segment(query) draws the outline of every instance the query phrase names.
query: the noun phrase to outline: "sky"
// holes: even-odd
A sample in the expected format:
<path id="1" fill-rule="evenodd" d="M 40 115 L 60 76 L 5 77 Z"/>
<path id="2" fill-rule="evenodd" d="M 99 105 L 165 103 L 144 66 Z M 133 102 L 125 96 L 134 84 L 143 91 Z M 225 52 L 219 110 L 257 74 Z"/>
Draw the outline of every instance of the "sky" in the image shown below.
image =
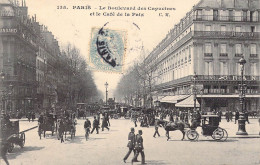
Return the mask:
<path id="1" fill-rule="evenodd" d="M 114 97 L 113 94 L 120 79 L 127 71 L 127 69 L 137 61 L 140 61 L 151 52 L 173 27 L 177 23 L 186 15 L 199 0 L 119 0 L 26 0 L 26 3 L 30 17 L 36 15 L 36 20 L 47 27 L 54 35 L 61 45 L 64 45 L 68 43 L 74 44 L 80 51 L 90 66 L 91 66 L 89 59 L 91 41 L 93 38 L 91 34 L 93 28 L 101 28 L 108 22 L 107 26 L 116 30 L 125 32 L 124 34 L 125 40 L 124 44 L 125 48 L 123 69 L 122 73 L 106 72 L 93 70 L 94 80 L 97 86 L 97 88 L 103 92 L 105 97 L 105 83 L 108 82 L 108 97 Z M 107 6 L 116 7 L 135 7 L 136 10 L 109 10 Z M 175 8 L 175 10 L 167 11 L 163 11 L 147 10 L 158 7 L 162 7 Z M 107 16 L 113 12 L 117 15 L 117 14 L 122 12 L 123 16 Z M 72 9 L 79 6 L 84 6 L 84 9 Z M 125 13 L 129 13 L 131 16 L 125 16 Z M 142 10 L 137 10 L 138 6 L 142 8 Z M 169 12 L 169 17 L 164 14 Z M 158 14 L 162 13 L 163 17 Z M 101 15 L 97 16 L 97 12 Z"/>

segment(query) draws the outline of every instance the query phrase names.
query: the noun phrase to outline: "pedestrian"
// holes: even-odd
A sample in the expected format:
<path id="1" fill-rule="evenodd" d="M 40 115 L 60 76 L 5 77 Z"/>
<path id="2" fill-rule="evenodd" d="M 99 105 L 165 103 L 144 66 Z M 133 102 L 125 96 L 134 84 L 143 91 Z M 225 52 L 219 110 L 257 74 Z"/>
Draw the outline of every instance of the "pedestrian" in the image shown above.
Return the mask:
<path id="1" fill-rule="evenodd" d="M 229 117 L 229 119 L 232 123 L 233 114 L 232 110 L 231 112 L 230 110 Z"/>
<path id="2" fill-rule="evenodd" d="M 96 117 L 97 116 L 94 116 L 93 125 L 93 127 L 91 133 L 91 135 L 96 128 L 96 132 L 98 132 L 95 134 L 99 134 L 99 129 L 98 131 L 99 127 L 99 123 Z"/>
<path id="3" fill-rule="evenodd" d="M 249 125 L 248 112 L 246 110 L 245 112 L 244 115 L 245 113 L 245 118 Z"/>
<path id="4" fill-rule="evenodd" d="M 143 144 L 142 131 L 143 130 L 139 130 L 137 136 L 136 134 L 135 148 L 136 152 L 133 159 L 132 160 L 132 165 L 134 161 L 138 159 L 137 158 L 140 152 L 141 154 L 142 160 L 142 164 L 145 164 L 145 157 Z"/>
<path id="5" fill-rule="evenodd" d="M 109 114 L 107 113 L 105 113 L 105 119 L 107 120 L 108 126 L 112 126 L 110 124 L 109 118 Z"/>
<path id="6" fill-rule="evenodd" d="M 221 116 L 220 111 L 216 111 L 218 112 L 216 113 L 219 119 L 219 122 L 221 122 Z"/>
<path id="7" fill-rule="evenodd" d="M 91 124 L 91 123 L 87 117 L 86 120 L 84 124 L 85 133 L 86 139 L 86 141 L 88 137 L 90 132 Z M 87 136 L 86 137 L 86 135 L 87 135 Z"/>
<path id="8" fill-rule="evenodd" d="M 133 121 L 135 125 L 136 128 L 137 126 L 137 117 L 135 113 L 133 116 Z"/>
<path id="9" fill-rule="evenodd" d="M 156 134 L 157 134 L 159 138 L 160 136 L 160 135 L 158 131 L 158 129 L 160 125 L 159 124 L 159 120 L 157 118 L 155 121 L 155 132 L 153 136 L 155 138 Z"/>
<path id="10" fill-rule="evenodd" d="M 102 122 L 102 131 L 104 131 L 104 128 L 108 129 L 108 131 L 109 131 L 107 119 L 106 119 L 104 115 Z"/>
<path id="11" fill-rule="evenodd" d="M 225 115 L 227 122 L 229 122 L 229 111 L 227 111 Z"/>
<path id="12" fill-rule="evenodd" d="M 35 117 L 35 113 L 33 111 L 32 113 L 32 122 L 34 122 Z"/>
<path id="13" fill-rule="evenodd" d="M 134 132 L 135 132 L 134 128 L 131 128 L 131 131 L 128 136 L 128 142 L 127 146 L 129 149 L 129 150 L 123 159 L 124 163 L 126 163 L 126 161 L 133 150 L 135 156 L 136 151 L 134 150 L 135 144 L 135 136 Z M 134 161 L 138 161 L 136 160 L 138 159 L 134 160 Z"/>
<path id="14" fill-rule="evenodd" d="M 5 161 L 6 165 L 10 165 L 9 164 L 6 154 L 7 155 L 8 150 L 10 143 L 6 141 L 1 141 L 0 143 L 1 153 L 0 151 L 2 159 Z"/>
<path id="15" fill-rule="evenodd" d="M 236 123 L 236 122 L 239 118 L 239 112 L 240 111 L 236 110 L 235 115 L 235 125 Z"/>
<path id="16" fill-rule="evenodd" d="M 30 123 L 31 117 L 31 113 L 30 111 L 27 115 L 28 120 Z"/>

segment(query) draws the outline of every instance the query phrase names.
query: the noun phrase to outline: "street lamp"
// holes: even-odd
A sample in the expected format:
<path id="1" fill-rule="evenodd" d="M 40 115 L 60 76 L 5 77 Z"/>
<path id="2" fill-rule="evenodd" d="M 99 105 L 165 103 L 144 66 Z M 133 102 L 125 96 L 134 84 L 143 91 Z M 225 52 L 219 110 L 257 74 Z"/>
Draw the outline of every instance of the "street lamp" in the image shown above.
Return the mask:
<path id="1" fill-rule="evenodd" d="M 108 83 L 107 82 L 104 84 L 106 88 L 106 107 L 107 105 L 107 99 L 108 93 L 107 89 L 108 87 Z"/>
<path id="2" fill-rule="evenodd" d="M 194 112 L 196 112 L 196 80 L 197 76 L 195 71 L 194 73 L 193 78 L 194 83 L 193 81 L 194 85 L 193 89 L 194 99 Z"/>
<path id="3" fill-rule="evenodd" d="M 246 83 L 245 85 L 243 80 L 244 72 L 244 66 L 246 63 L 246 61 L 243 56 L 242 56 L 238 63 L 241 65 L 241 84 L 239 85 L 240 93 L 239 98 L 241 109 L 241 113 L 239 114 L 238 125 L 238 130 L 236 134 L 237 135 L 248 135 L 247 131 L 246 133 L 245 123 L 246 119 L 245 121 L 245 116 L 244 111 L 245 111 L 244 107 L 245 99 L 246 87 Z"/>
<path id="4" fill-rule="evenodd" d="M 1 80 L 1 88 L 3 88 L 4 84 L 3 82 L 5 77 L 5 74 L 2 70 L 0 74 Z M 3 96 L 4 98 L 3 93 L 5 91 L 1 91 L 1 108 L 0 106 L 1 110 L 4 110 L 4 103 Z M 0 89 L 3 90 L 5 89 Z"/>

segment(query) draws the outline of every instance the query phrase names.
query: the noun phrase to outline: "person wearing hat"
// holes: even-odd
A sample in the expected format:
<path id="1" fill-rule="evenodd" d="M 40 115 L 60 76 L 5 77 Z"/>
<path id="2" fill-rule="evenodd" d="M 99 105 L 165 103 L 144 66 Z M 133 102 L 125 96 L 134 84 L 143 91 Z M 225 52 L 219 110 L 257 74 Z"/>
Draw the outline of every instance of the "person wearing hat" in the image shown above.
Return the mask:
<path id="1" fill-rule="evenodd" d="M 85 137 L 86 135 L 86 141 L 88 137 L 90 132 L 91 124 L 90 120 L 87 118 L 86 119 L 86 120 L 84 124 L 85 134 L 86 132 Z"/>
<path id="2" fill-rule="evenodd" d="M 99 129 L 98 131 L 99 127 L 99 122 L 97 118 L 95 117 L 97 116 L 94 116 L 93 127 L 91 133 L 91 135 L 96 128 L 97 135 L 98 133 L 99 135 Z"/>
<path id="3" fill-rule="evenodd" d="M 142 164 L 145 164 L 145 157 L 143 144 L 142 131 L 143 130 L 139 130 L 137 136 L 136 134 L 135 143 L 135 148 L 136 152 L 133 159 L 132 160 L 132 165 L 133 163 L 137 158 L 140 152 L 141 154 L 142 160 Z"/>
<path id="4" fill-rule="evenodd" d="M 126 164 L 126 161 L 127 159 L 133 150 L 135 156 L 136 151 L 134 150 L 135 142 L 135 133 L 134 135 L 135 130 L 132 126 L 131 131 L 128 136 L 128 142 L 127 146 L 129 149 L 129 150 L 125 156 L 123 160 Z M 137 159 L 134 160 L 137 161 Z"/>

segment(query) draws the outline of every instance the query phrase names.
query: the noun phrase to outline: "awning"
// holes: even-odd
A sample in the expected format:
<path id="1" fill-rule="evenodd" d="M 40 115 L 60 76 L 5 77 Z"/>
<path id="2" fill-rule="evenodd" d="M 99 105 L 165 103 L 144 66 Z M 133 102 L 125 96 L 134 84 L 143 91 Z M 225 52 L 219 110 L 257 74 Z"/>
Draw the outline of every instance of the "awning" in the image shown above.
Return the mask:
<path id="1" fill-rule="evenodd" d="M 173 96 L 166 96 L 160 100 L 160 102 L 167 103 L 174 103 L 174 104 L 178 102 L 176 101 L 182 100 L 188 97 L 190 95 L 177 95 Z"/>
<path id="2" fill-rule="evenodd" d="M 166 97 L 161 95 L 159 96 L 153 96 L 153 101 L 159 101 L 163 98 Z"/>
<path id="3" fill-rule="evenodd" d="M 234 95 L 228 95 L 222 94 L 224 95 L 218 94 L 214 94 L 216 95 L 210 94 L 208 95 L 197 95 L 198 98 L 239 98 L 239 95 L 238 94 Z M 260 95 L 251 95 L 253 94 L 249 95 L 251 94 L 246 94 L 245 97 L 248 98 L 260 98 Z"/>
<path id="4" fill-rule="evenodd" d="M 194 97 L 193 96 L 189 96 L 189 97 L 182 101 L 174 105 L 177 107 L 186 107 L 190 108 L 194 107 Z M 196 99 L 196 107 L 200 107 L 200 105 Z"/>

